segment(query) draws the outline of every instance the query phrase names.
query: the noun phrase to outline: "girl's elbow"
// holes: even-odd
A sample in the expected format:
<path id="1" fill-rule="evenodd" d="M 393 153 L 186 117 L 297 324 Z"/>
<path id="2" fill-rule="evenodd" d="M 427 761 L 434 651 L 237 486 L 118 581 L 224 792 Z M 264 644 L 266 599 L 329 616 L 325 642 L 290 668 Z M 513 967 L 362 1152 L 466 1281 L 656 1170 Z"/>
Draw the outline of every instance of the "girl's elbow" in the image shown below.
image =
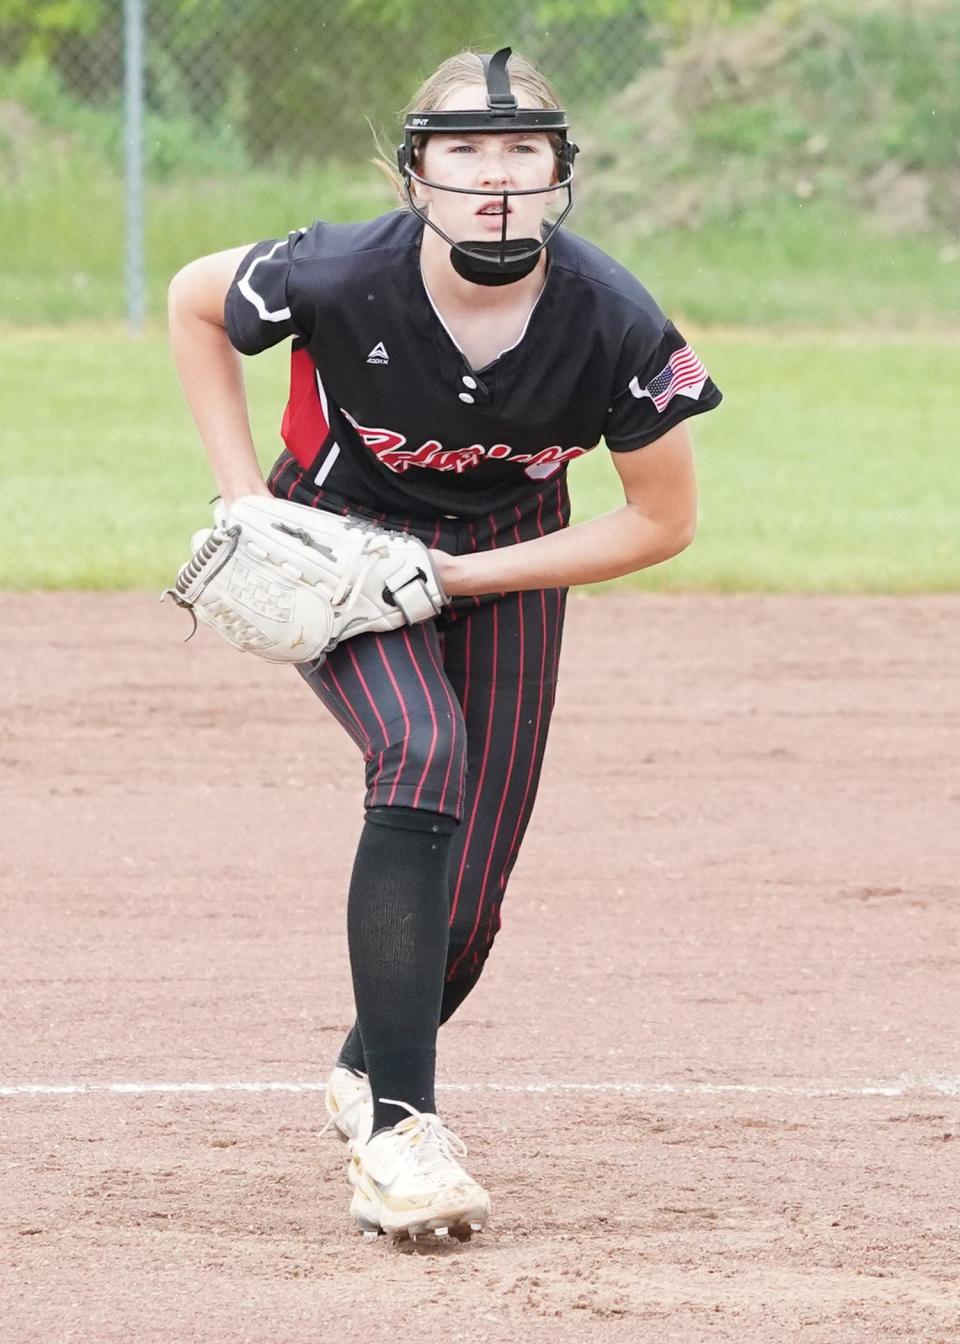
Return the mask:
<path id="1" fill-rule="evenodd" d="M 195 259 L 184 264 L 171 278 L 168 287 L 168 295 L 187 290 L 191 288 L 198 270 L 197 260 Z"/>
<path id="2" fill-rule="evenodd" d="M 629 563 L 620 569 L 617 573 L 631 573 L 652 565 L 662 564 L 678 555 L 692 543 L 696 529 L 696 519 L 680 524 L 662 525 L 653 539 L 648 534 L 641 549 L 632 555 Z"/>
<path id="3" fill-rule="evenodd" d="M 217 265 L 218 258 L 202 257 L 187 263 L 170 280 L 167 292 L 168 312 L 171 318 L 189 319 L 194 318 L 216 325 L 223 326 L 223 310 L 229 279 L 222 267 Z"/>
<path id="4" fill-rule="evenodd" d="M 673 540 L 675 547 L 673 554 L 679 554 L 690 546 L 695 538 L 697 527 L 697 516 L 693 516 L 682 521 L 674 530 Z"/>
<path id="5" fill-rule="evenodd" d="M 167 286 L 167 310 L 171 319 L 182 314 L 190 309 L 191 277 L 188 264 L 175 273 Z"/>
<path id="6" fill-rule="evenodd" d="M 660 561 L 667 560 L 677 556 L 691 545 L 695 536 L 697 524 L 696 515 L 686 517 L 674 520 L 668 525 L 661 527 Z"/>

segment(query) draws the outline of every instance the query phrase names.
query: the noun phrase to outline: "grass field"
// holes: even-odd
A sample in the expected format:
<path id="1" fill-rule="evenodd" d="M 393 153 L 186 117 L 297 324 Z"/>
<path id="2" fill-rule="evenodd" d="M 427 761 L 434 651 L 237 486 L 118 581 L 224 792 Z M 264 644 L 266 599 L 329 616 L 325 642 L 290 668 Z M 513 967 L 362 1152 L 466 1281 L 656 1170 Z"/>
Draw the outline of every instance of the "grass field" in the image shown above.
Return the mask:
<path id="1" fill-rule="evenodd" d="M 782 201 L 740 214 L 737 220 L 641 235 L 628 207 L 615 216 L 591 204 L 588 180 L 571 221 L 572 229 L 603 246 L 637 274 L 673 315 L 705 325 L 840 328 L 879 326 L 919 333 L 955 330 L 960 255 L 943 235 L 886 237 L 866 220 L 832 202 Z M 124 312 L 124 213 L 122 184 L 94 160 L 75 157 L 43 160 L 31 168 L 31 178 L 0 194 L 0 323 L 120 320 Z M 285 233 L 318 217 L 334 222 L 363 219 L 392 209 L 393 196 L 373 167 L 364 163 L 360 170 L 321 166 L 292 177 L 266 172 L 246 174 L 240 196 L 233 176 L 152 184 L 147 192 L 145 262 L 148 311 L 159 321 L 164 311 L 166 287 L 177 268 L 199 255 Z"/>
<path id="2" fill-rule="evenodd" d="M 955 590 L 960 572 L 960 540 L 949 482 L 956 478 L 955 440 L 960 411 L 960 341 L 703 332 L 696 345 L 727 397 L 722 409 L 694 422 L 702 491 L 702 521 L 695 545 L 669 564 L 619 581 L 631 587 L 668 591 L 914 592 Z M 0 536 L 0 573 L 4 588 L 158 589 L 171 580 L 193 530 L 206 524 L 213 485 L 177 385 L 162 331 L 135 341 L 118 329 L 93 326 L 0 331 L 8 410 L 0 460 L 0 482 L 7 524 Z M 286 387 L 286 350 L 282 347 L 246 364 L 254 430 L 265 464 L 274 457 Z M 602 448 L 570 470 L 576 519 L 617 506 L 619 483 Z"/>

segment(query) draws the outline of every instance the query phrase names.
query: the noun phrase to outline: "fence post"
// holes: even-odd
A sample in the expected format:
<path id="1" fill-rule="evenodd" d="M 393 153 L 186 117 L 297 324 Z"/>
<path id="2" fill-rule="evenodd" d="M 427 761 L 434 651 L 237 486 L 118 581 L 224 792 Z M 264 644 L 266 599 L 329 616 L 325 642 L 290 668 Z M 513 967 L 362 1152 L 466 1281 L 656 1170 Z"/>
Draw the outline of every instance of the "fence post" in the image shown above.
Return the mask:
<path id="1" fill-rule="evenodd" d="M 143 104 L 144 73 L 143 68 L 143 0 L 124 0 L 124 117 L 126 216 L 126 301 L 128 322 L 132 335 L 143 335 L 144 299 Z"/>

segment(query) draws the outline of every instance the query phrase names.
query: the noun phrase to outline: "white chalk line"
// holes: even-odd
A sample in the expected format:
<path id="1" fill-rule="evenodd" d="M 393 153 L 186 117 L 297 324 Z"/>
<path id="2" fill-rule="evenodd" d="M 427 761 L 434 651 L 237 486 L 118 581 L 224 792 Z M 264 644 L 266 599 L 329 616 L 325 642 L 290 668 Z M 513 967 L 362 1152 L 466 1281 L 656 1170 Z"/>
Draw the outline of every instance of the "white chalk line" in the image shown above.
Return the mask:
<path id="1" fill-rule="evenodd" d="M 487 1081 L 468 1083 L 438 1083 L 437 1090 L 466 1093 L 546 1094 L 580 1093 L 631 1096 L 693 1096 L 760 1095 L 802 1098 L 839 1098 L 902 1097 L 918 1095 L 960 1096 L 960 1078 L 928 1077 L 905 1077 L 895 1081 L 857 1085 L 837 1084 L 712 1083 L 708 1082 L 673 1083 L 669 1082 L 575 1082 L 553 1081 L 506 1083 Z M 303 1094 L 323 1092 L 326 1081 L 260 1081 L 183 1082 L 161 1081 L 157 1082 L 136 1082 L 0 1085 L 0 1097 L 35 1096 L 190 1094 L 267 1094 L 274 1093 Z"/>

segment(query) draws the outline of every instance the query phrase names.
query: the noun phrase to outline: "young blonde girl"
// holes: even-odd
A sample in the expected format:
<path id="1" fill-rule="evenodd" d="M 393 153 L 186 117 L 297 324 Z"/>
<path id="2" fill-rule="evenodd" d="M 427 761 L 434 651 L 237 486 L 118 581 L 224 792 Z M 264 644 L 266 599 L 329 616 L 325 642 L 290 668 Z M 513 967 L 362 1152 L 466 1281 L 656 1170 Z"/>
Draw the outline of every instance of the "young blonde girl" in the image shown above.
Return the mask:
<path id="1" fill-rule="evenodd" d="M 694 534 L 697 498 L 688 417 L 716 407 L 721 396 L 693 351 L 639 282 L 603 252 L 545 217 L 571 206 L 576 150 L 554 92 L 529 62 L 505 49 L 490 58 L 464 51 L 444 62 L 411 102 L 395 178 L 405 205 L 371 222 L 312 227 L 193 261 L 170 287 L 170 331 L 177 367 L 224 503 L 266 493 L 411 531 L 429 546 L 450 603 L 435 622 L 346 640 L 320 663 L 299 665 L 303 680 L 356 743 L 365 763 L 365 815 L 348 896 L 348 936 L 357 1015 L 330 1076 L 325 1099 L 331 1122 L 350 1145 L 351 1213 L 367 1235 L 471 1234 L 489 1219 L 490 1197 L 459 1163 L 466 1149 L 436 1114 L 436 1032 L 475 987 L 500 925 L 500 906 L 533 808 L 554 700 L 567 588 L 662 563 L 688 545 Z M 239 358 L 291 338 L 291 384 L 283 425 L 284 449 L 264 481 L 251 440 Z M 622 482 L 623 504 L 600 518 L 570 527 L 565 466 L 604 440 Z M 323 831 L 308 805 L 297 822 L 305 837 Z"/>

